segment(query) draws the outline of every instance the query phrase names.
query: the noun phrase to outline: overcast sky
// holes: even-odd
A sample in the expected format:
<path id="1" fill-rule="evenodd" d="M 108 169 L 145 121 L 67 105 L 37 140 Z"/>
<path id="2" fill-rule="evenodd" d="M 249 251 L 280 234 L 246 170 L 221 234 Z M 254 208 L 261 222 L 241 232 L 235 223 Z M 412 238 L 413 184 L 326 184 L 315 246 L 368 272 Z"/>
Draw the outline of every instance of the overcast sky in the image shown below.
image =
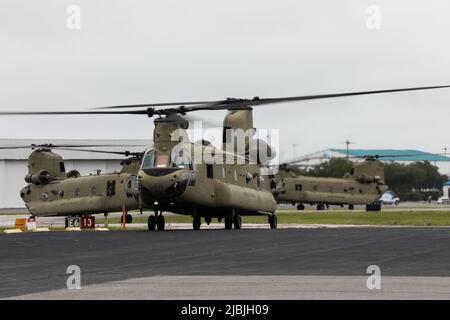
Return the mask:
<path id="1" fill-rule="evenodd" d="M 316 0 L 312 1 L 286 0 L 269 1 L 255 0 L 126 1 L 2 0 L 0 4 L 0 110 L 71 110 L 110 105 L 209 99 L 291 96 L 352 91 L 450 84 L 450 2 L 446 0 L 371 0 Z M 333 147 L 346 147 L 341 142 L 347 139 L 354 141 L 353 148 L 404 148 L 440 152 L 443 147 L 449 147 L 450 89 L 292 103 L 258 107 L 254 112 L 255 127 L 280 129 L 283 159 L 292 157 L 294 143 L 298 155 Z M 0 117 L 0 138 L 88 138 L 111 139 L 147 138 L 152 136 L 153 122 L 144 116 L 100 116 L 42 117 Z M 66 26 L 68 5 L 78 5 L 81 10 L 81 30 L 71 30 Z M 381 11 L 380 29 L 369 29 L 367 8 L 376 4 Z M 225 112 L 208 112 L 199 115 L 221 120 Z"/>

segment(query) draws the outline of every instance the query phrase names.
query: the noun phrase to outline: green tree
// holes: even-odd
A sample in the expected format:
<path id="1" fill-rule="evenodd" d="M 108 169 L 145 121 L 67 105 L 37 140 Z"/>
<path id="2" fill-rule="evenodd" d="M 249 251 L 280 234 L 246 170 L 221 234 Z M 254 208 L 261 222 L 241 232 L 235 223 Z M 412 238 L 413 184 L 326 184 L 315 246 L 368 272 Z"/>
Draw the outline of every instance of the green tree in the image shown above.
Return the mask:
<path id="1" fill-rule="evenodd" d="M 385 164 L 385 169 L 386 183 L 398 196 L 404 200 L 424 200 L 428 195 L 432 195 L 434 199 L 440 194 L 440 190 L 444 182 L 448 180 L 448 176 L 440 174 L 438 171 L 438 167 L 427 161 L 421 162 L 414 162 L 406 164 L 391 162 Z M 439 190 L 438 192 L 428 192 L 434 189 Z"/>

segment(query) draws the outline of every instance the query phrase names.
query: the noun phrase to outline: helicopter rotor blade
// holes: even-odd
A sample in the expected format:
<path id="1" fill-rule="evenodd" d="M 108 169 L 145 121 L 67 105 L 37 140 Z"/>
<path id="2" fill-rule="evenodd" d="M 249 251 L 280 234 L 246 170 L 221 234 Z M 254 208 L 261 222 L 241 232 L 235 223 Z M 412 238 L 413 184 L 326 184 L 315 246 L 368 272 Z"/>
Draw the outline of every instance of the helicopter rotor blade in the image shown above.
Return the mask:
<path id="1" fill-rule="evenodd" d="M 144 152 L 121 151 L 101 150 L 90 149 L 74 148 L 58 147 L 57 149 L 61 150 L 70 151 L 90 152 L 95 153 L 114 154 L 127 156 L 131 156 L 142 157 L 144 153 Z"/>
<path id="2" fill-rule="evenodd" d="M 442 86 L 436 86 L 414 87 L 394 89 L 349 92 L 328 94 L 324 94 L 300 96 L 275 98 L 262 98 L 256 97 L 252 99 L 243 99 L 229 98 L 224 100 L 212 101 L 186 102 L 163 103 L 151 104 L 131 105 L 115 106 L 95 108 L 96 109 L 113 109 L 134 108 L 162 106 L 177 106 L 178 104 L 179 108 L 174 108 L 181 113 L 203 110 L 235 110 L 244 109 L 259 105 L 288 102 L 323 99 L 375 94 L 389 93 L 436 89 L 446 88 L 450 87 L 450 85 L 444 85 Z"/>
<path id="3" fill-rule="evenodd" d="M 57 149 L 78 150 L 75 148 L 80 148 L 103 147 L 148 147 L 148 145 L 129 145 L 107 144 L 31 144 L 29 145 L 22 145 L 0 146 L 0 150 L 19 149 L 40 149 L 38 148 L 46 149 L 44 148 L 51 149 Z M 85 149 L 91 151 L 94 149 Z"/>
<path id="4" fill-rule="evenodd" d="M 411 157 L 426 156 L 433 155 L 431 156 L 436 156 L 447 157 L 450 162 L 450 157 L 445 156 L 447 155 L 436 153 L 418 153 L 416 154 L 404 154 L 380 155 L 375 154 L 371 155 L 371 154 L 360 156 L 349 156 L 348 158 L 370 159 L 389 158 L 406 158 Z"/>
<path id="5" fill-rule="evenodd" d="M 187 102 L 181 105 L 177 102 L 162 104 L 149 104 L 129 105 L 106 107 L 103 109 L 138 108 L 146 107 L 146 110 L 97 110 L 103 108 L 96 108 L 96 110 L 86 111 L 38 111 L 18 112 L 12 111 L 0 112 L 0 115 L 20 116 L 23 115 L 112 115 L 120 115 L 124 114 L 135 115 L 146 115 L 152 118 L 155 114 L 160 115 L 176 112 L 183 115 L 188 112 L 206 110 L 241 110 L 250 109 L 255 106 L 279 103 L 324 99 L 377 94 L 414 91 L 449 88 L 450 85 L 442 85 L 440 86 L 412 87 L 406 88 L 351 92 L 324 94 L 273 98 L 262 98 L 256 97 L 252 99 L 241 99 L 229 98 L 225 100 L 217 101 L 200 101 L 200 103 L 192 102 Z M 155 109 L 151 106 L 161 106 L 166 106 L 179 105 L 175 108 L 165 108 Z"/>
<path id="6" fill-rule="evenodd" d="M 437 153 L 418 153 L 416 154 L 387 154 L 383 155 L 371 154 L 359 156 L 337 157 L 323 156 L 311 157 L 307 157 L 302 159 L 289 161 L 284 162 L 279 164 L 279 166 L 297 166 L 299 163 L 312 160 L 322 160 L 327 159 L 325 160 L 338 159 L 372 159 L 395 158 L 405 158 L 422 156 L 427 155 L 439 156 L 448 158 L 448 161 L 450 161 L 450 158 L 443 154 Z"/>
<path id="7" fill-rule="evenodd" d="M 203 110 L 235 110 L 244 109 L 255 106 L 269 104 L 289 102 L 311 100 L 325 99 L 334 98 L 355 96 L 376 94 L 389 93 L 412 91 L 426 90 L 448 88 L 450 87 L 450 85 L 444 85 L 442 86 L 412 87 L 408 88 L 390 89 L 383 90 L 365 91 L 349 92 L 329 94 L 325 94 L 301 96 L 276 98 L 260 98 L 256 97 L 250 100 L 242 99 L 229 99 L 225 100 L 220 103 L 213 103 L 205 105 L 201 105 L 186 107 L 182 108 L 185 112 Z"/>
<path id="8" fill-rule="evenodd" d="M 219 103 L 223 102 L 223 100 L 219 100 L 217 101 L 208 101 L 186 102 L 180 102 L 158 103 L 142 104 L 126 105 L 119 105 L 102 107 L 96 108 L 92 108 L 93 110 L 108 109 L 117 109 L 138 108 L 145 108 L 154 107 L 175 106 L 196 105 L 201 105 Z"/>
<path id="9" fill-rule="evenodd" d="M 120 111 L 28 111 L 18 112 L 12 111 L 0 112 L 0 115 L 9 116 L 35 115 L 120 115 L 124 114 L 135 115 L 146 115 L 153 116 L 152 110 L 131 110 L 129 111 L 125 110 Z"/>

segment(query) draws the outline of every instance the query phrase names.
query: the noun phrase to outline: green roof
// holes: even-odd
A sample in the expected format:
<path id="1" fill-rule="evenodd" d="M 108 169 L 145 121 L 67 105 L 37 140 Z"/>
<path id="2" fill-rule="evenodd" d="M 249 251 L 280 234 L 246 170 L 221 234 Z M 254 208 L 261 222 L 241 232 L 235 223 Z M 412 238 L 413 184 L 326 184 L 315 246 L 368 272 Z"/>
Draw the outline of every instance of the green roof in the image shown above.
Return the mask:
<path id="1" fill-rule="evenodd" d="M 372 156 L 382 156 L 381 160 L 390 161 L 431 161 L 429 162 L 438 161 L 450 161 L 450 157 L 444 156 L 442 155 L 429 153 L 417 150 L 408 150 L 386 149 L 349 149 L 349 155 L 357 157 Z M 347 149 L 330 149 L 330 151 L 341 153 L 345 155 L 347 154 Z M 395 155 L 395 157 L 390 157 Z"/>

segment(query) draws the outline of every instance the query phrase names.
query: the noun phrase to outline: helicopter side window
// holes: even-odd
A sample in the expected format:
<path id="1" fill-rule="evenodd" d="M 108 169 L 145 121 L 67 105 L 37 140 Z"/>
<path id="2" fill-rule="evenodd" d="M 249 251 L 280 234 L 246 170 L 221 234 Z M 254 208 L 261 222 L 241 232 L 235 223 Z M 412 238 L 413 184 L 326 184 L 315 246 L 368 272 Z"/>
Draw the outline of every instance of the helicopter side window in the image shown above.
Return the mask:
<path id="1" fill-rule="evenodd" d="M 106 192 L 107 196 L 109 196 L 110 197 L 115 195 L 115 193 L 116 181 L 114 180 L 112 181 L 108 181 L 107 184 Z"/>
<path id="2" fill-rule="evenodd" d="M 295 186 L 295 190 L 298 191 L 302 191 L 302 184 L 296 184 Z"/>
<path id="3" fill-rule="evenodd" d="M 155 158 L 155 154 L 154 150 L 149 150 L 145 155 L 142 162 L 142 169 L 146 169 L 153 168 L 154 166 Z"/>
<path id="4" fill-rule="evenodd" d="M 233 128 L 225 126 L 223 129 L 223 137 L 222 142 L 225 143 L 230 143 L 232 142 L 231 137 L 232 139 L 231 129 Z"/>
<path id="5" fill-rule="evenodd" d="M 258 187 L 262 187 L 260 186 L 264 183 L 264 179 L 263 176 L 258 176 L 257 179 L 257 183 Z"/>
<path id="6" fill-rule="evenodd" d="M 190 157 L 190 155 L 188 151 L 183 149 L 178 149 L 180 150 L 175 150 L 172 154 L 172 166 L 177 168 L 188 169 L 192 170 L 192 163 Z"/>
<path id="7" fill-rule="evenodd" d="M 60 168 L 60 172 L 63 173 L 65 173 L 65 166 L 64 162 L 60 162 L 59 164 Z"/>
<path id="8" fill-rule="evenodd" d="M 207 164 L 206 166 L 207 174 L 207 178 L 212 179 L 213 177 L 213 165 L 211 164 Z"/>

